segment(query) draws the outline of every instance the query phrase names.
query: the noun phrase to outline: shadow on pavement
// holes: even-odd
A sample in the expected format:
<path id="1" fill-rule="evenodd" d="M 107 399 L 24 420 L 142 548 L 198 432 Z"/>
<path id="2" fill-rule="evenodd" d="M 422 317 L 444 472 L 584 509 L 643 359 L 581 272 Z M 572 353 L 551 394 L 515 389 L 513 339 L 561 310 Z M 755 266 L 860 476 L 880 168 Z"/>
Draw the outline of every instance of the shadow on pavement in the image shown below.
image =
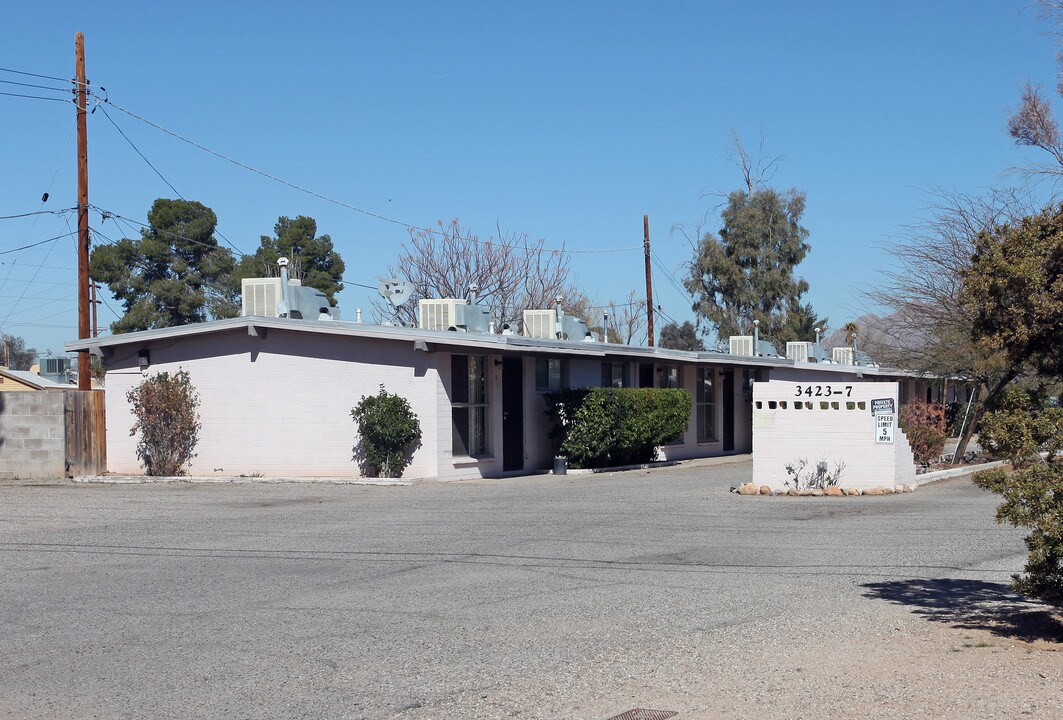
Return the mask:
<path id="1" fill-rule="evenodd" d="M 1006 584 L 964 579 L 913 579 L 868 583 L 864 584 L 865 596 L 911 607 L 912 612 L 933 621 L 944 623 L 960 629 L 985 630 L 995 635 L 1030 642 L 1063 642 L 1063 623 L 1058 614 L 1046 606 L 1016 593 Z"/>

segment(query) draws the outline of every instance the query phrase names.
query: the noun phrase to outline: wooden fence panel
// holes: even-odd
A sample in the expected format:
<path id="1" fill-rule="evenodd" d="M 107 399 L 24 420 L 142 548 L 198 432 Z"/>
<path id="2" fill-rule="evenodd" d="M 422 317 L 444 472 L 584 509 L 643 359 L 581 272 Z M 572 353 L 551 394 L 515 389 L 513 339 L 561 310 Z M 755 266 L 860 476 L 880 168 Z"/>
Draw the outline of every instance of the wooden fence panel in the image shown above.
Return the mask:
<path id="1" fill-rule="evenodd" d="M 99 390 L 82 391 L 67 390 L 65 396 L 66 472 L 68 476 L 89 475 L 98 475 L 106 472 L 106 428 L 104 392 Z"/>

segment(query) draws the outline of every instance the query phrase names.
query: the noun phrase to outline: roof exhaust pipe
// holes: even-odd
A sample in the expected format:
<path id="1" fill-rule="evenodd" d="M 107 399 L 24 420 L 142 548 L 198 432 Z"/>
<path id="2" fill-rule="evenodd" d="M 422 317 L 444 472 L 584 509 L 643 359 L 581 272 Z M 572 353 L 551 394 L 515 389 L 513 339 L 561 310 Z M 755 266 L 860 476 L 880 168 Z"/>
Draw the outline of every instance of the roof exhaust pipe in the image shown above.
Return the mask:
<path id="1" fill-rule="evenodd" d="M 291 300 L 290 295 L 288 267 L 290 261 L 285 257 L 280 257 L 277 262 L 280 269 L 283 311 L 277 314 L 284 317 L 290 317 Z"/>

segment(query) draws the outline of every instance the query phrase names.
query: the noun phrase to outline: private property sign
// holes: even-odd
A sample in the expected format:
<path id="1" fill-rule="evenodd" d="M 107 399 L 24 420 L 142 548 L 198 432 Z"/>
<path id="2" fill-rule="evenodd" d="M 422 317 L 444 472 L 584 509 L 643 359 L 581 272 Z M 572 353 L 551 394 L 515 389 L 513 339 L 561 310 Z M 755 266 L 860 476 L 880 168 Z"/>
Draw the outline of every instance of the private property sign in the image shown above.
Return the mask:
<path id="1" fill-rule="evenodd" d="M 893 398 L 885 398 L 881 399 L 871 399 L 871 409 L 872 415 L 895 415 L 896 413 L 895 402 Z"/>
<path id="2" fill-rule="evenodd" d="M 891 398 L 871 399 L 871 412 L 875 419 L 875 443 L 880 444 L 893 444 L 896 413 L 895 399 Z"/>

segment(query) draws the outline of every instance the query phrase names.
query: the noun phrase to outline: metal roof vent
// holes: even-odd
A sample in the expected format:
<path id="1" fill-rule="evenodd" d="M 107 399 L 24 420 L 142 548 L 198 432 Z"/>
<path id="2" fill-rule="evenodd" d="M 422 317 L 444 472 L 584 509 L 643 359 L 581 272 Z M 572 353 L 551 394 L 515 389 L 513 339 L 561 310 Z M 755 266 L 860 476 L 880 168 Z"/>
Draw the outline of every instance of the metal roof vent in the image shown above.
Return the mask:
<path id="1" fill-rule="evenodd" d="M 754 338 L 751 336 L 731 336 L 729 339 L 729 352 L 732 355 L 747 356 L 754 356 Z"/>
<path id="2" fill-rule="evenodd" d="M 854 352 L 852 347 L 835 347 L 832 351 L 832 359 L 834 363 L 846 365 L 854 365 Z"/>
<path id="3" fill-rule="evenodd" d="M 787 342 L 786 347 L 786 357 L 791 360 L 798 362 L 809 362 L 811 342 L 801 342 Z"/>

